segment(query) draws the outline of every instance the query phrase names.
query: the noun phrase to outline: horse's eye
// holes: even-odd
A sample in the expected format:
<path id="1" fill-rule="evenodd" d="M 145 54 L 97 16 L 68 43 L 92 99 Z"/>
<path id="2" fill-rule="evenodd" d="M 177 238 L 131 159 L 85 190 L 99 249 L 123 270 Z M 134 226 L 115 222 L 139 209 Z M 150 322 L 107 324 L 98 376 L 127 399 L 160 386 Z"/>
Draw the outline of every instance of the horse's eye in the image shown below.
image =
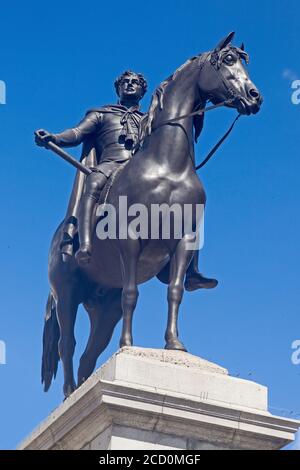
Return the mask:
<path id="1" fill-rule="evenodd" d="M 233 65 L 236 61 L 236 57 L 234 55 L 230 54 L 229 54 L 225 56 L 224 61 L 227 65 Z"/>

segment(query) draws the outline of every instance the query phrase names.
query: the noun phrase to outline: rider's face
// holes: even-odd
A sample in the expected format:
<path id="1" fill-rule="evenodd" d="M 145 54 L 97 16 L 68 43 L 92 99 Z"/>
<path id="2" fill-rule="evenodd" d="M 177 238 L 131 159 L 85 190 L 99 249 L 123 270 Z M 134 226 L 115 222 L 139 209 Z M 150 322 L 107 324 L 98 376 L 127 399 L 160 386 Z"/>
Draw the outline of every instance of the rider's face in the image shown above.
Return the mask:
<path id="1" fill-rule="evenodd" d="M 119 85 L 119 94 L 121 102 L 130 100 L 131 101 L 138 101 L 141 99 L 143 91 L 140 81 L 137 75 L 125 75 L 121 81 Z"/>

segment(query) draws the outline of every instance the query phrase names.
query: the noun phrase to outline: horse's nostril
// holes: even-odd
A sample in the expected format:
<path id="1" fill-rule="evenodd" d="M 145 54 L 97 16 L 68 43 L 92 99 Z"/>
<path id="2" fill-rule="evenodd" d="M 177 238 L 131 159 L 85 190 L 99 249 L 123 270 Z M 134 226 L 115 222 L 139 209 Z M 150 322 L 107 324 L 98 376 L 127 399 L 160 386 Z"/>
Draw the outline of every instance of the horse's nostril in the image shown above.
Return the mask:
<path id="1" fill-rule="evenodd" d="M 249 95 L 253 98 L 257 100 L 259 99 L 260 95 L 258 91 L 254 88 L 253 88 L 249 90 Z"/>

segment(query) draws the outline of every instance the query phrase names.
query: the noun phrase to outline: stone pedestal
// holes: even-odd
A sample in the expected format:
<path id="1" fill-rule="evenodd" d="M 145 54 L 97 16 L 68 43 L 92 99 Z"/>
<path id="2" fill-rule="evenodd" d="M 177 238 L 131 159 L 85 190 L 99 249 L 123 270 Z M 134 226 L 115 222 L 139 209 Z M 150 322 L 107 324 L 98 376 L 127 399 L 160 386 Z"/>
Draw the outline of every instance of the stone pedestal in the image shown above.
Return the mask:
<path id="1" fill-rule="evenodd" d="M 115 354 L 63 403 L 20 445 L 18 449 L 74 449 L 117 450 L 132 449 L 155 450 L 186 449 L 192 450 L 213 449 L 279 449 L 293 440 L 300 422 L 271 415 L 267 410 L 267 388 L 254 382 L 229 376 L 226 369 L 185 352 L 148 349 L 134 347 L 121 349 Z"/>

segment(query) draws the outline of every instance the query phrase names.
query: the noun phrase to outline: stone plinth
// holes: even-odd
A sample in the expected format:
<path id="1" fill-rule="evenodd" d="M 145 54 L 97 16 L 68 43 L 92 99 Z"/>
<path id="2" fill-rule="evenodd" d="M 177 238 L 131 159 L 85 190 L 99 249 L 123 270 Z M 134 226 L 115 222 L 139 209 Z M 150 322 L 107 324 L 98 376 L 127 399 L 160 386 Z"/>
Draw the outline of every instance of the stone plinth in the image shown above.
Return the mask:
<path id="1" fill-rule="evenodd" d="M 98 450 L 149 449 L 187 449 L 191 450 L 212 449 L 278 449 L 291 442 L 299 426 L 300 422 L 271 415 L 268 411 L 267 388 L 254 382 L 229 376 L 227 370 L 215 364 L 184 352 L 139 348 L 134 347 L 120 349 L 78 389 L 63 403 L 20 445 L 18 449 L 93 449 Z"/>

